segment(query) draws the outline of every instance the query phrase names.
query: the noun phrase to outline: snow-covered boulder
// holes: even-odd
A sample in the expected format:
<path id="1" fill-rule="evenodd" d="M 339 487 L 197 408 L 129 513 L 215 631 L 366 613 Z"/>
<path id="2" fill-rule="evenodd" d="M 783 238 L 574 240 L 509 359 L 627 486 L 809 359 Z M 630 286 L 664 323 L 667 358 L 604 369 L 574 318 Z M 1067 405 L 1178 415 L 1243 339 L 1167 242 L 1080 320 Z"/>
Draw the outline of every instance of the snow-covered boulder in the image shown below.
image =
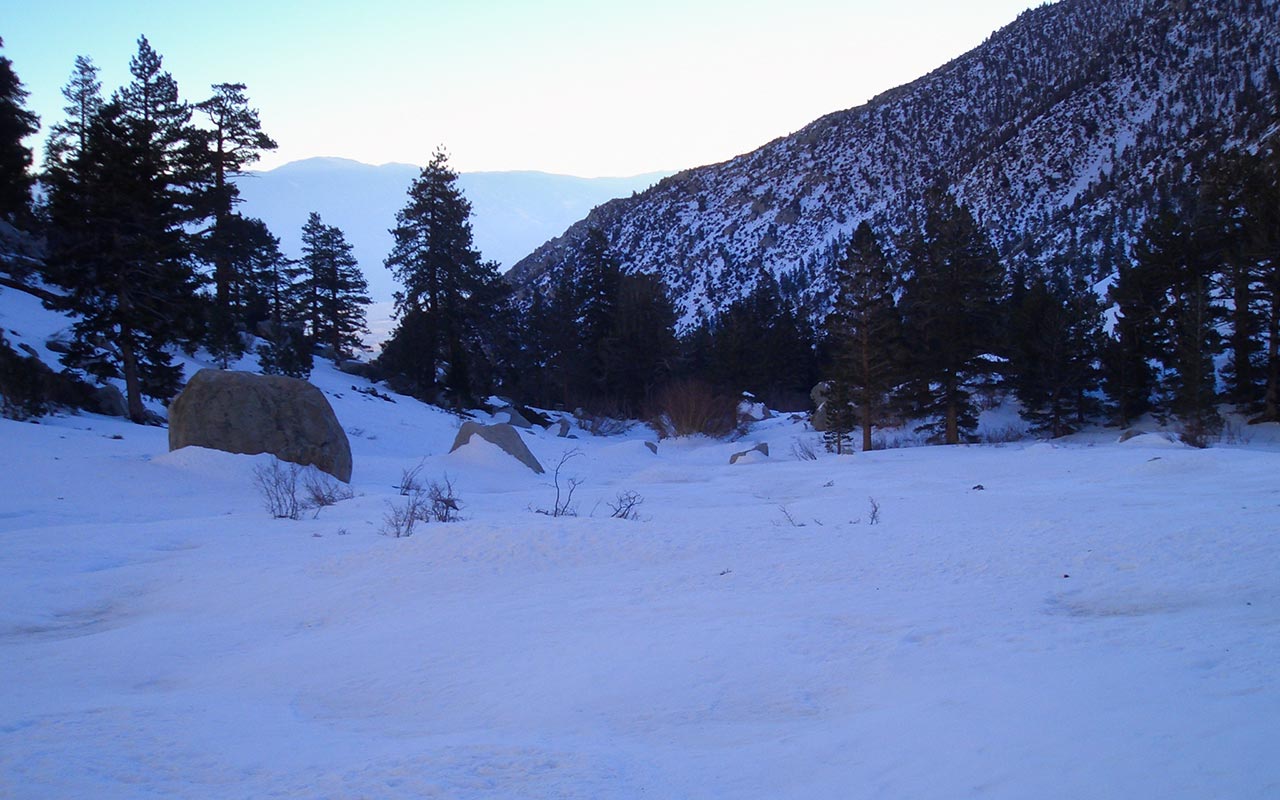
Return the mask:
<path id="1" fill-rule="evenodd" d="M 494 412 L 495 417 L 505 414 L 507 418 L 507 423 L 515 427 L 526 429 L 532 429 L 533 425 L 517 408 L 511 405 L 504 405 Z"/>
<path id="2" fill-rule="evenodd" d="M 508 454 L 515 458 L 538 474 L 542 474 L 546 471 L 529 449 L 518 432 L 512 425 L 504 423 L 485 425 L 472 421 L 467 421 L 461 426 L 450 450 L 451 453 L 470 442 L 474 435 L 478 435 L 483 439 L 495 445 Z"/>
<path id="3" fill-rule="evenodd" d="M 259 375 L 245 372 L 205 369 L 197 372 L 169 408 L 169 446 L 171 451 L 187 446 L 198 446 L 234 453 L 250 454 L 269 453 L 284 461 L 313 466 L 343 481 L 351 479 L 352 460 L 349 442 L 330 405 L 320 390 L 306 381 L 283 376 Z"/>
<path id="4" fill-rule="evenodd" d="M 769 457 L 769 445 L 765 442 L 760 442 L 750 449 L 736 453 L 731 456 L 729 461 L 730 465 L 736 464 L 741 460 L 753 454 L 758 453 L 765 457 Z"/>

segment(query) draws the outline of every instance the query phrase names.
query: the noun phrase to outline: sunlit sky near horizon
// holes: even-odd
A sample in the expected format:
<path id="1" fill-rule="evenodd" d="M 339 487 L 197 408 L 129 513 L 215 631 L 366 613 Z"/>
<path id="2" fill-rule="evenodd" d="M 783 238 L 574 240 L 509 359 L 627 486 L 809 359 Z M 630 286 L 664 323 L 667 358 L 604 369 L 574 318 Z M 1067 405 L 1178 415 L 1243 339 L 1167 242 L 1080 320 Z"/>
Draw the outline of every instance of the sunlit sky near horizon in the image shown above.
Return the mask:
<path id="1" fill-rule="evenodd" d="M 138 35 L 146 35 L 190 102 L 205 98 L 212 83 L 243 82 L 267 132 L 281 145 L 257 166 L 264 169 L 311 156 L 345 157 L 373 164 L 390 162 L 425 163 L 437 145 L 447 146 L 453 168 L 463 171 L 524 169 L 596 177 L 681 169 L 731 158 L 798 129 L 824 114 L 861 104 L 880 92 L 915 79 L 976 45 L 1036 2 L 1029 0 L 790 0 L 651 0 L 647 3 L 402 0 L 186 3 L 142 1 L 0 0 L 0 38 L 45 127 L 62 118 L 62 94 L 76 55 L 89 55 L 100 68 L 105 95 L 126 82 Z"/>

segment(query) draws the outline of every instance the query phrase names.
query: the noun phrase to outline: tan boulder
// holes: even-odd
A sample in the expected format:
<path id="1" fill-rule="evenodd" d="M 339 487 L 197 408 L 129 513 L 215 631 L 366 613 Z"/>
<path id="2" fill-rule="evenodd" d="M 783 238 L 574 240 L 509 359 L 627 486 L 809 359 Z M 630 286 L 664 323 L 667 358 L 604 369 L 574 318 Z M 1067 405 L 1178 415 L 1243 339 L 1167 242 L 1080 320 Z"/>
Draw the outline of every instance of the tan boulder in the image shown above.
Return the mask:
<path id="1" fill-rule="evenodd" d="M 321 391 L 308 382 L 290 377 L 205 369 L 195 374 L 181 393 L 169 406 L 169 446 L 171 451 L 186 446 L 198 446 L 241 454 L 271 453 L 282 460 L 303 465 L 311 465 L 345 482 L 351 479 L 352 460 L 349 442 L 330 405 Z"/>

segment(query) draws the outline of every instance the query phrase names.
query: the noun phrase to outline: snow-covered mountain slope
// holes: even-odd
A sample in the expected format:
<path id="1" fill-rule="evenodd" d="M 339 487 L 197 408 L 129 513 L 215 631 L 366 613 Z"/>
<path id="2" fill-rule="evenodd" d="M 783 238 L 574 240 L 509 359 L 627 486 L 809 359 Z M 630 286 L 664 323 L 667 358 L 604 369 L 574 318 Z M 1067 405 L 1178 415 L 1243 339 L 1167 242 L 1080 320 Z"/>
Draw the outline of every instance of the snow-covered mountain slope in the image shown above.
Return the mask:
<path id="1" fill-rule="evenodd" d="M 280 236 L 285 253 L 296 255 L 300 250 L 300 231 L 310 212 L 319 212 L 326 223 L 342 227 L 369 282 L 375 301 L 389 300 L 394 289 L 392 278 L 381 262 L 392 246 L 388 230 L 395 225 L 394 214 L 404 205 L 407 189 L 421 168 L 397 163 L 374 166 L 340 158 L 313 158 L 246 176 L 239 185 L 243 199 L 241 213 L 263 219 L 275 235 Z M 473 206 L 473 229 L 476 245 L 484 257 L 508 267 L 600 203 L 647 188 L 667 174 L 659 173 L 623 178 L 584 178 L 535 172 L 477 172 L 460 174 L 459 184 Z"/>
<path id="2" fill-rule="evenodd" d="M 550 475 L 537 475 L 482 441 L 448 454 L 459 419 L 405 397 L 373 398 L 364 382 L 320 361 L 312 379 L 330 401 L 353 446 L 353 497 L 297 521 L 270 519 L 254 486 L 254 470 L 270 459 L 190 448 L 168 453 L 166 431 L 87 414 L 0 425 L 0 796 L 14 800 L 57 798 L 632 798 L 890 797 L 1270 799 L 1280 781 L 1274 749 L 1280 697 L 1274 666 L 1280 657 L 1280 512 L 1275 481 L 1280 425 L 1250 427 L 1251 442 L 1193 450 L 1153 433 L 1119 444 L 1114 431 L 1096 430 L 1061 442 L 890 450 L 810 461 L 790 456 L 795 440 L 815 440 L 803 421 L 781 416 L 755 424 L 742 441 L 673 440 L 650 452 L 643 427 L 605 438 L 536 429 L 522 436 L 548 468 L 575 448 L 561 475 L 585 479 L 574 495 L 579 516 L 552 518 Z M 424 525 L 409 539 L 383 535 L 404 472 L 421 465 L 421 480 L 452 479 L 465 520 Z M 13 340 L 31 344 L 64 324 L 23 294 L 0 288 L 0 323 Z M 609 504 L 628 490 L 643 496 L 639 521 L 610 519 Z M 764 441 L 773 456 L 729 457 Z"/>
<path id="3" fill-rule="evenodd" d="M 629 270 L 661 275 L 680 305 L 684 325 L 716 313 L 751 288 L 763 268 L 816 309 L 823 307 L 828 286 L 822 257 L 836 237 L 848 234 L 862 219 L 895 236 L 913 225 L 925 187 L 943 180 L 975 211 L 1006 258 L 1049 269 L 1062 258 L 1086 264 L 1103 277 L 1124 252 L 1160 194 L 1168 195 L 1189 182 L 1208 156 L 1228 147 L 1253 143 L 1276 128 L 1280 103 L 1280 0 L 1063 0 L 1026 12 L 974 50 L 911 84 L 889 91 L 861 107 L 825 116 L 800 131 L 733 160 L 679 173 L 637 197 L 609 202 L 533 253 L 508 274 L 520 285 L 536 284 L 575 258 L 590 225 L 602 228 Z M 796 80 L 834 79 L 797 69 Z"/>

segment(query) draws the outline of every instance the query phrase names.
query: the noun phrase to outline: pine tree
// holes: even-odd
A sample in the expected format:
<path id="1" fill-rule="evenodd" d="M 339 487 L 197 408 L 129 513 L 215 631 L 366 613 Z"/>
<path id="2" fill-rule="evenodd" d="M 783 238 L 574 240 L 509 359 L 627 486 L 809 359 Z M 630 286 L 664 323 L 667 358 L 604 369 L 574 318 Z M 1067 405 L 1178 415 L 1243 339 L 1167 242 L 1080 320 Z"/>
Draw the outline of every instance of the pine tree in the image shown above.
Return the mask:
<path id="1" fill-rule="evenodd" d="M 130 418 L 139 423 L 146 419 L 142 396 L 166 399 L 176 391 L 182 372 L 173 362 L 168 348 L 183 337 L 183 316 L 191 310 L 195 286 L 176 230 L 158 222 L 154 184 L 138 167 L 143 162 L 135 131 L 120 105 L 113 101 L 103 106 L 92 127 L 85 154 L 71 162 L 75 183 L 52 185 L 50 205 L 51 228 L 49 259 L 55 281 L 65 289 L 65 299 L 53 305 L 78 317 L 74 324 L 72 351 L 62 358 L 69 367 L 81 367 L 101 378 L 120 376 L 124 379 Z"/>
<path id="2" fill-rule="evenodd" d="M 89 129 L 102 104 L 101 84 L 98 78 L 99 70 L 89 57 L 77 55 L 69 83 L 61 89 L 67 105 L 62 108 L 67 118 L 52 127 L 46 146 L 46 169 L 56 170 L 61 168 L 66 160 L 81 157 L 86 149 Z"/>
<path id="3" fill-rule="evenodd" d="M 813 344 L 813 334 L 791 305 L 781 298 L 777 281 L 767 272 L 760 270 L 755 275 L 754 287 L 748 295 L 736 301 L 717 318 L 712 326 L 710 368 L 712 383 L 720 390 L 734 394 L 747 391 L 774 407 L 783 407 L 806 395 L 809 388 L 816 382 L 816 360 Z"/>
<path id="4" fill-rule="evenodd" d="M 1112 337 L 1103 343 L 1103 383 L 1105 392 L 1115 406 L 1116 422 L 1124 428 L 1151 409 L 1157 378 L 1151 362 L 1157 357 L 1157 338 L 1158 316 L 1164 291 L 1157 277 L 1131 263 L 1121 262 L 1117 267 L 1116 279 L 1108 291 L 1108 299 L 1116 307 L 1116 319 Z"/>
<path id="5" fill-rule="evenodd" d="M 365 307 L 369 302 L 367 282 L 360 270 L 351 247 L 340 228 L 325 225 L 317 213 L 312 212 L 302 230 L 302 265 L 306 275 L 307 313 L 311 339 L 329 347 L 335 359 L 344 358 L 361 343 L 360 334 L 367 332 L 365 321 Z"/>
<path id="6" fill-rule="evenodd" d="M 1214 273 L 1213 264 L 1192 226 L 1185 218 L 1166 214 L 1151 221 L 1144 229 L 1144 240 L 1136 249 L 1137 268 L 1148 273 L 1165 288 L 1163 302 L 1158 306 L 1156 335 L 1159 346 L 1159 358 L 1165 369 L 1161 383 L 1168 409 L 1183 423 L 1185 440 L 1199 445 L 1222 426 L 1217 410 L 1216 376 L 1213 359 L 1221 350 L 1221 339 L 1217 327 L 1222 315 L 1212 296 Z"/>
<path id="7" fill-rule="evenodd" d="M 493 303 L 504 303 L 505 293 L 499 285 L 496 264 L 483 261 L 473 246 L 470 219 L 471 206 L 457 185 L 457 173 L 448 167 L 446 152 L 439 150 L 410 186 L 406 205 L 397 213 L 393 247 L 385 262 L 402 286 L 395 296 L 395 309 L 400 321 L 378 360 L 386 369 L 404 379 L 410 392 L 435 400 L 441 388 L 448 389 L 457 405 L 472 401 L 490 367 L 489 324 L 495 313 Z"/>
<path id="8" fill-rule="evenodd" d="M 600 344 L 601 373 L 612 402 L 620 413 L 629 416 L 638 416 L 652 399 L 652 395 L 671 375 L 678 348 L 675 332 L 676 313 L 659 277 L 648 275 L 624 275 L 619 278 L 616 308 L 607 334 Z"/>
<path id="9" fill-rule="evenodd" d="M 1262 411 L 1261 419 L 1277 419 L 1277 381 L 1280 377 L 1280 321 L 1280 213 L 1280 162 L 1277 155 L 1280 136 L 1255 155 L 1241 151 L 1224 158 L 1210 170 L 1200 193 L 1200 207 L 1195 232 L 1209 258 L 1218 265 L 1219 297 L 1227 315 L 1227 362 L 1223 373 L 1227 399 L 1245 409 Z"/>
<path id="10" fill-rule="evenodd" d="M 941 189 L 931 190 L 925 197 L 926 215 L 922 234 L 909 253 L 913 271 L 904 289 L 902 304 L 907 343 L 913 357 L 910 366 L 916 399 L 916 412 L 934 420 L 920 427 L 931 431 L 946 444 L 958 444 L 962 437 L 970 437 L 977 421 L 971 398 L 973 387 L 993 379 L 995 368 L 989 356 L 999 345 L 1000 304 L 1004 296 L 1003 273 L 996 252 L 968 210 Z"/>
<path id="11" fill-rule="evenodd" d="M 859 426 L 859 411 L 855 406 L 853 395 L 849 382 L 837 379 L 828 382 L 828 387 L 822 409 L 825 420 L 823 435 L 824 445 L 828 451 L 838 455 L 854 452 L 850 434 Z"/>
<path id="12" fill-rule="evenodd" d="M 1098 386 L 1097 364 L 1102 338 L 1102 308 L 1094 291 L 1083 276 L 1065 266 L 1049 273 L 1054 277 L 1037 276 L 1010 302 L 1009 381 L 1022 406 L 1020 413 L 1036 429 L 1056 438 L 1072 432 L 1082 425 L 1093 404 L 1089 396 Z"/>
<path id="13" fill-rule="evenodd" d="M 200 192 L 200 213 L 213 221 L 201 243 L 201 258 L 212 266 L 214 290 L 211 325 L 210 350 L 238 355 L 240 344 L 237 328 L 245 323 L 246 310 L 235 291 L 235 284 L 243 282 L 245 277 L 237 271 L 245 262 L 237 263 L 236 254 L 254 245 L 237 238 L 253 230 L 237 220 L 234 208 L 239 201 L 239 192 L 234 179 L 244 174 L 246 168 L 259 159 L 262 151 L 275 149 L 276 143 L 262 131 L 257 111 L 249 107 L 244 84 L 214 84 L 212 97 L 195 106 L 206 117 L 210 127 L 198 133 L 203 185 Z"/>
<path id="14" fill-rule="evenodd" d="M 189 185 L 183 157 L 187 151 L 189 110 L 179 98 L 177 87 L 144 37 L 130 66 L 133 81 L 99 109 L 89 129 L 83 154 L 72 156 L 50 179 L 50 274 L 66 291 L 65 299 L 55 305 L 76 315 L 73 347 L 63 361 L 103 377 L 118 375 L 124 379 L 130 418 L 144 422 L 143 395 L 167 400 L 178 388 L 182 370 L 172 363 L 171 346 L 191 338 L 195 283 L 184 224 L 190 220 Z"/>
<path id="15" fill-rule="evenodd" d="M 0 55 L 0 220 L 18 221 L 30 214 L 31 190 L 34 180 L 30 172 L 33 151 L 22 143 L 25 138 L 36 133 L 39 127 L 38 117 L 24 107 L 28 94 L 12 67 L 12 62 L 6 57 Z"/>
<path id="16" fill-rule="evenodd" d="M 832 398 L 845 397 L 854 409 L 849 427 L 860 425 L 862 432 L 862 450 L 872 450 L 872 427 L 881 422 L 887 396 L 896 382 L 901 361 L 901 323 L 894 297 L 898 281 L 869 224 L 863 221 L 856 230 L 835 266 L 836 297 L 833 311 L 826 320 L 826 330 L 832 355 L 832 391 L 827 404 L 827 426 L 842 425 L 846 416 L 842 408 L 832 404 Z"/>

